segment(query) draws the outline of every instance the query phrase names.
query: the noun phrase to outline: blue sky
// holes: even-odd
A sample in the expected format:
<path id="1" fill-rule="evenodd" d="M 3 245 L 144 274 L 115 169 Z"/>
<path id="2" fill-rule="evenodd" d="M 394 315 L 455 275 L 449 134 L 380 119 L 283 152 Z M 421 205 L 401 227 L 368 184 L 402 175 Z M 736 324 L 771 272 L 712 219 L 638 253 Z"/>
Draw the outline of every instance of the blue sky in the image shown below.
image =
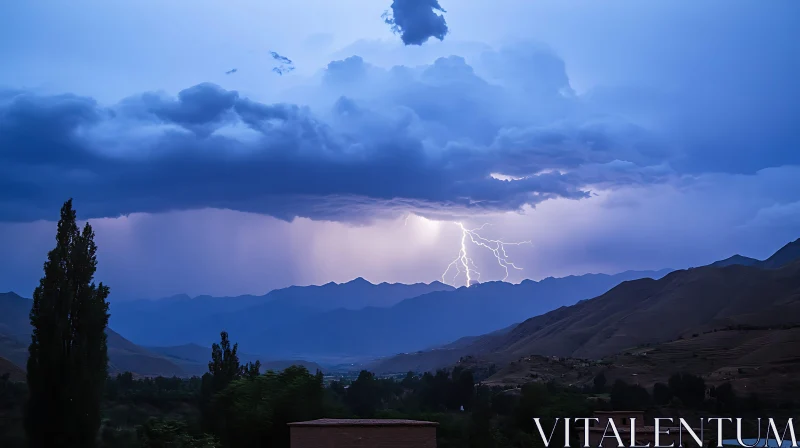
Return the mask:
<path id="1" fill-rule="evenodd" d="M 227 295 L 264 292 L 275 287 L 348 280 L 360 275 L 374 282 L 437 280 L 461 247 L 458 220 L 473 226 L 489 223 L 484 236 L 533 243 L 508 249 L 521 271 L 512 270 L 509 281 L 573 274 L 698 265 L 737 253 L 762 257 L 800 235 L 800 39 L 798 2 L 636 2 L 423 0 L 176 2 L 8 2 L 0 5 L 0 239 L 7 255 L 0 261 L 0 290 L 32 291 L 51 243 L 58 206 L 72 195 L 80 216 L 92 220 L 100 248 L 99 278 L 111 284 L 116 298 L 155 297 L 179 293 Z M 485 280 L 504 277 L 499 265 L 475 248 L 476 262 Z M 270 50 L 289 57 L 297 70 L 279 77 Z M 381 15 L 391 8 L 400 32 L 395 34 Z"/>

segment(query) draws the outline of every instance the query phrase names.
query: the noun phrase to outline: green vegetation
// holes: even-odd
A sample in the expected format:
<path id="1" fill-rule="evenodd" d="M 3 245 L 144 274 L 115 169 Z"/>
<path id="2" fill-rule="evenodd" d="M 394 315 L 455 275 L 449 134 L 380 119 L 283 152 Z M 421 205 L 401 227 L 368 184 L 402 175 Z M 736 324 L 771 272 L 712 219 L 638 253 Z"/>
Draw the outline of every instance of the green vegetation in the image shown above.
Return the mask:
<path id="1" fill-rule="evenodd" d="M 707 388 L 701 378 L 687 374 L 674 374 L 666 384 L 658 383 L 650 389 L 616 380 L 610 387 L 604 387 L 601 379 L 579 387 L 567 387 L 554 383 L 529 383 L 519 388 L 487 386 L 475 383 L 472 370 L 457 368 L 419 375 L 410 373 L 400 378 L 380 378 L 365 370 L 352 380 L 330 382 L 326 387 L 321 373 L 312 373 L 302 367 L 294 366 L 279 372 L 270 371 L 260 374 L 234 362 L 234 349 L 224 339 L 203 378 L 136 378 L 130 372 L 107 379 L 102 405 L 103 423 L 97 439 L 98 447 L 141 448 L 166 447 L 190 448 L 289 447 L 289 422 L 323 418 L 406 418 L 439 422 L 438 447 L 460 447 L 502 448 L 539 446 L 540 441 L 532 419 L 539 416 L 545 425 L 551 425 L 554 418 L 590 416 L 594 410 L 645 410 L 651 414 L 694 411 L 711 415 L 745 416 L 758 411 L 764 404 L 749 396 L 739 398 L 729 383 Z M 26 393 L 25 384 L 0 380 L 0 413 L 21 409 Z M 6 420 L 0 431 L 0 447 L 24 447 L 23 431 L 11 427 L 13 420 Z M 212 385 L 226 382 L 218 392 L 212 392 Z M 227 361 L 230 368 L 219 369 Z"/>

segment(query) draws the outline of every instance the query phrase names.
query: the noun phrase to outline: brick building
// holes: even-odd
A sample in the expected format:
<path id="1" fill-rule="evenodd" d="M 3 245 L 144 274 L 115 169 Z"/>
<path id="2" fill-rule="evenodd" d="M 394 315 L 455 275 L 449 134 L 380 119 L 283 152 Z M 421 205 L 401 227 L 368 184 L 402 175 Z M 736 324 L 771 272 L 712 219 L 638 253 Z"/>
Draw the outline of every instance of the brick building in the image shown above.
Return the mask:
<path id="1" fill-rule="evenodd" d="M 291 448 L 436 448 L 436 428 L 439 424 L 434 422 L 406 420 L 358 419 L 321 419 L 310 421 L 289 423 L 290 431 Z"/>

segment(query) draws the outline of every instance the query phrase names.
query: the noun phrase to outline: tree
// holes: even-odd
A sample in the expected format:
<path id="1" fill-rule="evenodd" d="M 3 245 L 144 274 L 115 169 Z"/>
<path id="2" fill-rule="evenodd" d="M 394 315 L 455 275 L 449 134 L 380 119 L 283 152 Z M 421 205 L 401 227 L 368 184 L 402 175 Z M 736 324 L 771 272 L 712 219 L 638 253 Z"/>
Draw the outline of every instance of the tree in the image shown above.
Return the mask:
<path id="1" fill-rule="evenodd" d="M 668 381 L 669 388 L 673 396 L 678 398 L 686 405 L 690 407 L 699 407 L 705 399 L 706 386 L 704 381 L 701 377 L 687 373 L 678 373 L 671 376 Z"/>
<path id="2" fill-rule="evenodd" d="M 665 384 L 660 382 L 653 385 L 653 399 L 656 405 L 665 405 L 669 403 L 672 398 L 672 393 L 669 387 Z"/>
<path id="3" fill-rule="evenodd" d="M 482 448 L 491 448 L 495 446 L 494 433 L 493 434 L 492 419 L 493 415 L 491 401 L 491 390 L 487 387 L 483 386 L 479 386 L 474 398 L 474 409 L 472 409 L 469 426 L 470 430 L 469 438 L 471 447 Z"/>
<path id="4" fill-rule="evenodd" d="M 541 383 L 530 383 L 522 386 L 518 403 L 513 412 L 517 426 L 524 431 L 533 432 L 535 429 L 533 417 L 542 417 L 542 410 L 551 402 L 552 398 L 547 386 Z"/>
<path id="5" fill-rule="evenodd" d="M 378 382 L 374 374 L 363 369 L 359 374 L 358 378 L 350 384 L 345 397 L 345 402 L 356 415 L 366 418 L 373 417 L 380 404 L 380 399 Z"/>
<path id="6" fill-rule="evenodd" d="M 606 378 L 603 372 L 601 372 L 595 376 L 593 381 L 594 391 L 596 393 L 601 393 L 605 391 L 606 383 Z"/>
<path id="7" fill-rule="evenodd" d="M 409 371 L 401 382 L 401 386 L 405 389 L 411 390 L 418 386 L 419 380 L 412 371 Z"/>
<path id="8" fill-rule="evenodd" d="M 156 419 L 152 419 L 137 429 L 139 441 L 142 448 L 217 448 L 218 444 L 213 437 L 206 435 L 195 436 L 190 434 L 185 423 L 176 421 Z"/>
<path id="9" fill-rule="evenodd" d="M 252 379 L 242 378 L 232 382 L 222 391 L 215 396 L 212 403 L 214 409 L 215 433 L 224 446 L 232 448 L 247 447 L 282 447 L 289 446 L 289 422 L 317 419 L 325 416 L 324 407 L 325 390 L 321 371 L 314 375 L 302 366 L 292 366 L 279 373 L 269 371 Z"/>
<path id="10" fill-rule="evenodd" d="M 108 372 L 107 337 L 105 332 L 109 318 L 107 298 L 110 289 L 102 283 L 96 286 L 93 280 L 97 265 L 94 233 L 88 222 L 80 232 L 70 198 L 63 206 L 57 228 L 56 247 L 48 253 L 48 258 L 44 265 L 44 275 L 34 292 L 30 320 L 32 332 L 27 369 L 29 396 L 25 412 L 25 427 L 30 447 L 73 446 L 94 447 L 100 425 L 100 404 Z"/>
<path id="11" fill-rule="evenodd" d="M 212 343 L 212 359 L 208 364 L 209 373 L 211 374 L 213 394 L 222 390 L 230 383 L 241 376 L 242 372 L 242 366 L 240 365 L 237 353 L 238 349 L 238 343 L 231 348 L 227 332 L 223 331 L 220 334 L 221 340 L 220 344 Z"/>
<path id="12" fill-rule="evenodd" d="M 724 413 L 729 414 L 736 411 L 737 397 L 732 385 L 728 382 L 726 382 L 710 390 L 711 394 L 716 400 L 717 413 Z"/>
<path id="13" fill-rule="evenodd" d="M 427 371 L 421 378 L 420 393 L 421 404 L 425 409 L 438 412 L 447 409 L 448 399 L 451 384 L 451 378 L 450 373 L 446 370 L 440 369 L 434 375 Z"/>
<path id="14" fill-rule="evenodd" d="M 230 345 L 227 331 L 221 331 L 220 336 L 220 344 L 212 343 L 212 358 L 208 365 L 208 372 L 202 376 L 200 408 L 201 412 L 202 426 L 209 432 L 215 432 L 220 424 L 213 415 L 214 409 L 211 408 L 211 403 L 215 395 L 221 392 L 232 382 L 241 377 L 243 370 L 238 358 L 238 344 Z"/>
<path id="15" fill-rule="evenodd" d="M 252 379 L 260 375 L 261 365 L 260 360 L 256 360 L 255 362 L 250 362 L 246 364 L 241 366 L 241 372 L 240 376 Z"/>
<path id="16" fill-rule="evenodd" d="M 472 371 L 457 367 L 452 370 L 452 383 L 449 404 L 449 408 L 453 410 L 458 410 L 463 406 L 465 410 L 469 411 L 472 407 L 472 403 L 475 393 L 475 386 L 474 377 Z"/>
<path id="17" fill-rule="evenodd" d="M 631 385 L 618 378 L 612 386 L 610 396 L 610 402 L 614 410 L 643 410 L 647 408 L 651 402 L 651 398 L 646 389 L 638 385 Z"/>

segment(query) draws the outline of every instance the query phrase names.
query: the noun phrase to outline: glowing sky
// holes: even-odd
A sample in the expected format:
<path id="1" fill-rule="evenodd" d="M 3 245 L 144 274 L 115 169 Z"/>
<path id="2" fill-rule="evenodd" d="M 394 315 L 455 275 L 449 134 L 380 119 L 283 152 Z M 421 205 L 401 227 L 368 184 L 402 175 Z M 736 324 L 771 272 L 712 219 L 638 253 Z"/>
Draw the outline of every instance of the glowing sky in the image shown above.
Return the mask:
<path id="1" fill-rule="evenodd" d="M 262 293 L 277 287 L 348 280 L 360 276 L 374 282 L 436 281 L 460 250 L 461 232 L 457 220 L 469 227 L 492 223 L 481 236 L 533 243 L 508 249 L 510 258 L 524 270 L 510 270 L 509 281 L 584 273 L 698 265 L 737 253 L 761 258 L 800 235 L 800 145 L 800 4 L 791 0 L 768 2 L 583 1 L 385 0 L 200 1 L 48 2 L 40 1 L 0 3 L 0 288 L 29 295 L 38 279 L 46 252 L 53 244 L 54 218 L 62 201 L 71 195 L 80 216 L 92 219 L 100 249 L 98 278 L 110 284 L 115 298 L 156 297 L 180 293 L 223 295 Z M 485 253 L 475 256 L 484 280 L 503 278 L 504 270 Z M 277 76 L 271 50 L 290 58 L 296 70 Z M 393 7 L 393 23 L 404 27 L 395 34 L 381 14 Z M 430 5 L 445 9 L 446 24 Z"/>

